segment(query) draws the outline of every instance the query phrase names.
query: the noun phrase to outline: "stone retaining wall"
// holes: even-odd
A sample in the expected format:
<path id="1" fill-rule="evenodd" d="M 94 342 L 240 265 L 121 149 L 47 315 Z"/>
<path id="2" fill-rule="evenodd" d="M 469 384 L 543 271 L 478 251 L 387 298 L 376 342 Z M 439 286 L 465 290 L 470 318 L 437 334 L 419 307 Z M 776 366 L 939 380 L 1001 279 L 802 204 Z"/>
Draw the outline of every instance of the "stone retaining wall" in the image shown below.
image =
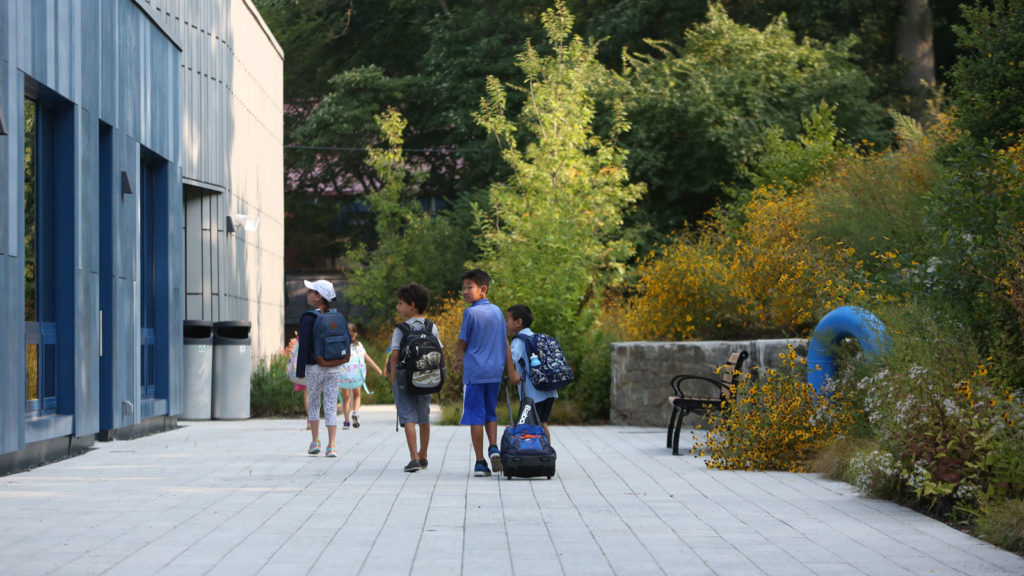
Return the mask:
<path id="1" fill-rule="evenodd" d="M 744 371 L 754 366 L 778 368 L 780 364 L 779 354 L 787 352 L 789 343 L 793 345 L 801 356 L 806 356 L 807 340 L 776 339 L 771 340 L 737 341 L 661 342 L 624 342 L 611 344 L 611 365 L 610 416 L 612 424 L 643 426 L 666 426 L 672 410 L 666 400 L 671 391 L 669 384 L 674 375 L 689 374 L 715 378 L 715 369 L 726 362 L 730 353 L 739 350 L 746 350 L 750 356 L 744 364 Z M 714 385 L 704 384 L 708 388 L 701 388 L 701 383 L 697 382 L 683 392 L 699 395 L 711 394 Z M 702 421 L 701 416 L 690 414 L 683 423 L 692 427 Z"/>

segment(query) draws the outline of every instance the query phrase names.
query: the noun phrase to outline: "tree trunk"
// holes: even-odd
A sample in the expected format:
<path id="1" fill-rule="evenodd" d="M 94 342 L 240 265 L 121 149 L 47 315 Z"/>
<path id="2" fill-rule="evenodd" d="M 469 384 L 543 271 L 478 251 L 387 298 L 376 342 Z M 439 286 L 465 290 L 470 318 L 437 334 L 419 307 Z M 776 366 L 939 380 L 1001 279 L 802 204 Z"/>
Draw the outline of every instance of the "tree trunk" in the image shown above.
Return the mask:
<path id="1" fill-rule="evenodd" d="M 927 98 L 935 83 L 935 64 L 933 40 L 933 22 L 931 9 L 927 0 L 903 0 L 901 14 L 896 23 L 895 36 L 896 55 L 904 68 L 900 86 L 911 99 L 910 106 L 911 115 L 918 121 L 923 121 L 927 108 Z"/>

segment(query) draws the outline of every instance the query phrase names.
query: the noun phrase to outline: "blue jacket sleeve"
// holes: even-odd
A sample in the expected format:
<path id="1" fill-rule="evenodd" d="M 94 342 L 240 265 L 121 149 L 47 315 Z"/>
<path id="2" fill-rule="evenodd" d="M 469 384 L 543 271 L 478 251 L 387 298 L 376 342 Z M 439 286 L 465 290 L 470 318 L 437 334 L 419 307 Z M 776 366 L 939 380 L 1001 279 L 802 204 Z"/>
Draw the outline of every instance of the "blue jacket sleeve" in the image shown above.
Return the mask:
<path id="1" fill-rule="evenodd" d="M 316 314 L 312 312 L 306 312 L 301 316 L 298 329 L 298 343 L 299 349 L 297 355 L 296 377 L 302 378 L 305 377 L 305 369 L 307 364 L 315 364 L 312 347 L 313 329 L 315 322 Z"/>

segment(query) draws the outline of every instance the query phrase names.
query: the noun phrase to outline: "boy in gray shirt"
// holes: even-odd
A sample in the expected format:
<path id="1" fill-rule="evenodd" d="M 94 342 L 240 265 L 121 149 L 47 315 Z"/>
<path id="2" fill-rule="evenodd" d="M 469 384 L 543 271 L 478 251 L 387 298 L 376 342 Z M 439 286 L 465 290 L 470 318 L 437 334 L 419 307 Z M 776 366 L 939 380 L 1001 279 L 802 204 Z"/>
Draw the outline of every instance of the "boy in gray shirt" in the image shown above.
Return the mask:
<path id="1" fill-rule="evenodd" d="M 404 428 L 410 455 L 410 461 L 403 469 L 407 472 L 416 472 L 428 466 L 427 455 L 430 433 L 429 415 L 431 394 L 412 394 L 405 390 L 405 373 L 398 365 L 404 333 L 396 326 L 392 336 L 388 366 L 399 422 Z M 423 316 L 423 312 L 429 304 L 429 293 L 425 287 L 417 283 L 403 285 L 397 292 L 396 310 L 407 325 L 417 331 L 422 330 L 428 321 Z M 440 340 L 436 326 L 431 323 L 433 335 Z M 416 425 L 419 425 L 419 449 L 417 449 Z"/>

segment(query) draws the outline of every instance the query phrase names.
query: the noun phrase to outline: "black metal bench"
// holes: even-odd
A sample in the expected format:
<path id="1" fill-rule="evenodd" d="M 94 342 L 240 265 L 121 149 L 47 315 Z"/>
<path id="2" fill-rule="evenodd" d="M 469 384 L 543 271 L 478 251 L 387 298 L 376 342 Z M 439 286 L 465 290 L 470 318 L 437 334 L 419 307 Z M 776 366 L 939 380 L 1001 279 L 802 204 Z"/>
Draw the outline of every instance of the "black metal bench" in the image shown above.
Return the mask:
<path id="1" fill-rule="evenodd" d="M 731 353 L 727 362 L 720 370 L 720 375 L 719 379 L 696 375 L 678 375 L 673 377 L 671 381 L 672 394 L 668 396 L 668 401 L 672 408 L 672 412 L 668 426 L 666 446 L 672 448 L 672 454 L 679 455 L 679 438 L 685 416 L 690 413 L 705 414 L 711 410 L 721 410 L 727 401 L 726 397 L 733 383 L 741 371 L 743 363 L 749 356 L 745 350 Z M 688 395 L 682 391 L 682 384 L 692 381 L 698 381 L 713 384 L 716 388 L 717 394 L 706 396 Z"/>

